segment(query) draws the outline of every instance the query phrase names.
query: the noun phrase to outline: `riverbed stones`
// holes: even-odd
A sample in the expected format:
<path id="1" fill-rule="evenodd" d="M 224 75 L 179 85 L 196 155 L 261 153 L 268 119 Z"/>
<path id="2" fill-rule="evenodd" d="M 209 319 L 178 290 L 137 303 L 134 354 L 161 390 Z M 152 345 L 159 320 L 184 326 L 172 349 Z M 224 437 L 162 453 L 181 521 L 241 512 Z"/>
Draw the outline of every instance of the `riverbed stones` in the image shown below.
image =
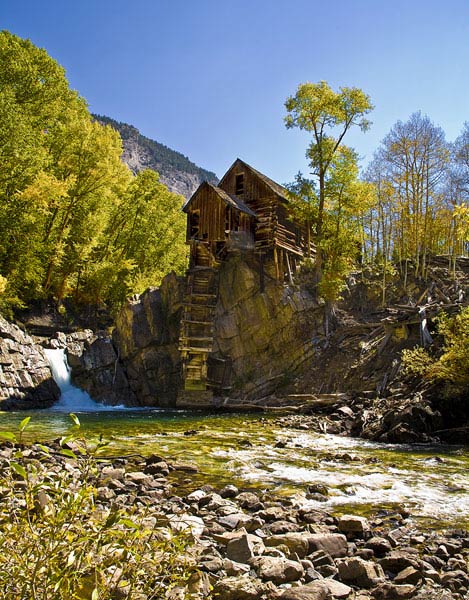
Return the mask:
<path id="1" fill-rule="evenodd" d="M 175 598 L 190 597 L 194 598 L 212 597 L 224 600 L 228 598 L 266 600 L 281 598 L 295 600 L 308 600 L 320 598 L 324 600 L 403 600 L 410 598 L 417 600 L 462 600 L 466 598 L 469 586 L 467 571 L 468 542 L 463 533 L 445 534 L 424 533 L 416 549 L 406 545 L 416 536 L 416 529 L 407 524 L 393 530 L 394 549 L 379 557 L 376 552 L 382 540 L 386 540 L 395 523 L 394 518 L 372 518 L 368 520 L 371 536 L 368 541 L 354 536 L 351 542 L 337 529 L 339 520 L 319 511 L 311 524 L 303 520 L 303 513 L 292 501 L 286 502 L 269 494 L 255 495 L 263 507 L 257 511 L 241 507 L 237 498 L 223 498 L 209 487 L 188 489 L 189 482 L 184 484 L 185 496 L 176 496 L 168 479 L 162 475 L 157 479 L 140 470 L 153 461 L 121 458 L 100 464 L 98 477 L 92 480 L 97 489 L 97 508 L 105 520 L 115 508 L 133 505 L 142 524 L 168 541 L 178 529 L 189 533 L 193 544 L 188 551 L 187 568 L 199 570 L 189 590 L 181 588 Z M 60 449 L 57 445 L 47 460 L 39 448 L 30 447 L 23 451 L 24 460 L 38 461 L 50 473 L 65 470 L 73 476 L 76 486 L 80 478 L 79 457 L 73 460 L 59 455 Z M 294 523 L 300 531 L 272 535 L 271 528 L 276 522 L 274 515 L 282 519 L 278 523 Z M 0 469 L 6 467 L 18 449 L 4 445 L 0 450 Z M 166 462 L 172 477 L 184 478 L 184 474 L 173 470 L 171 461 L 154 456 L 155 463 Z M 442 546 L 451 550 L 436 556 L 432 553 Z M 259 528 L 251 532 L 247 530 L 248 523 Z M 215 589 L 211 597 L 208 589 L 209 583 Z M 268 511 L 273 506 L 283 510 Z"/>
<path id="2" fill-rule="evenodd" d="M 304 573 L 304 569 L 300 562 L 287 559 L 282 557 L 266 556 L 250 559 L 250 565 L 253 566 L 260 578 L 265 581 L 271 581 L 277 585 L 297 581 L 303 577 Z"/>
<path id="3" fill-rule="evenodd" d="M 368 520 L 364 517 L 359 516 L 355 515 L 344 515 L 339 518 L 338 525 L 339 530 L 348 536 L 352 537 L 363 538 L 370 537 L 370 524 Z"/>
<path id="4" fill-rule="evenodd" d="M 308 536 L 309 549 L 309 553 L 319 550 L 323 550 L 329 554 L 332 558 L 341 558 L 346 556 L 348 552 L 348 546 L 346 537 L 341 534 L 312 534 Z"/>
<path id="5" fill-rule="evenodd" d="M 338 576 L 341 581 L 345 583 L 352 583 L 365 588 L 371 588 L 385 580 L 383 569 L 379 565 L 373 562 L 364 560 L 358 557 L 352 557 L 350 558 L 338 559 L 336 563 L 338 570 Z"/>

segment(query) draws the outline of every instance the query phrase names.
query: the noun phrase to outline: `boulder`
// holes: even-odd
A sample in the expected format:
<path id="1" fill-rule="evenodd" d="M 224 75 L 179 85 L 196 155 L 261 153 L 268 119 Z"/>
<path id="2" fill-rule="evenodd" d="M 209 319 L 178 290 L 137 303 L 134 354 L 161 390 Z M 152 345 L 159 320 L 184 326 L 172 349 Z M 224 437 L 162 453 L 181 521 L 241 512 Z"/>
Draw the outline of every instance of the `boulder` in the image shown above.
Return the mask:
<path id="1" fill-rule="evenodd" d="M 259 600 L 268 589 L 262 582 L 246 575 L 239 577 L 226 577 L 220 580 L 214 585 L 213 594 L 213 598 L 220 600 Z M 272 594 L 270 597 L 274 597 Z"/>
<path id="2" fill-rule="evenodd" d="M 406 584 L 417 585 L 422 579 L 422 573 L 418 570 L 413 567 L 414 566 L 409 566 L 404 569 L 397 574 L 393 581 L 393 583 L 397 585 Z"/>
<path id="3" fill-rule="evenodd" d="M 370 561 L 366 561 L 357 557 L 350 558 L 338 559 L 336 563 L 338 570 L 338 576 L 341 581 L 345 583 L 351 583 L 366 588 L 371 588 L 385 580 L 383 569 L 377 564 Z"/>
<path id="4" fill-rule="evenodd" d="M 380 584 L 373 589 L 371 593 L 374 600 L 406 600 L 414 597 L 416 589 L 414 585 L 396 585 L 390 582 L 386 582 Z"/>
<path id="5" fill-rule="evenodd" d="M 344 515 L 340 517 L 338 523 L 338 527 L 341 532 L 352 537 L 364 538 L 368 536 L 370 531 L 370 525 L 368 520 L 364 517 L 353 515 Z"/>
<path id="6" fill-rule="evenodd" d="M 321 581 L 322 582 L 315 582 L 305 585 L 290 588 L 282 593 L 279 598 L 282 600 L 331 600 L 333 597 L 327 584 Z"/>
<path id="7" fill-rule="evenodd" d="M 323 550 L 329 554 L 332 558 L 341 558 L 346 556 L 348 552 L 348 545 L 346 537 L 341 534 L 312 534 L 308 536 L 309 548 L 309 553 L 319 550 Z"/>
<path id="8" fill-rule="evenodd" d="M 299 562 L 280 557 L 267 556 L 263 556 L 250 561 L 251 566 L 255 568 L 258 575 L 263 581 L 271 581 L 278 585 L 299 580 L 304 576 L 304 568 Z"/>
<path id="9" fill-rule="evenodd" d="M 244 534 L 229 541 L 226 548 L 226 557 L 234 562 L 247 564 L 255 555 L 255 545 L 252 537 L 247 534 Z"/>
<path id="10" fill-rule="evenodd" d="M 265 538 L 264 542 L 266 546 L 285 546 L 291 555 L 295 555 L 303 559 L 309 552 L 309 534 L 293 532 L 288 532 L 288 533 L 270 536 Z"/>
<path id="11" fill-rule="evenodd" d="M 404 551 L 396 550 L 391 552 L 390 552 L 383 558 L 379 560 L 379 565 L 386 571 L 396 574 L 408 567 L 418 568 L 418 558 L 414 555 L 410 555 Z"/>

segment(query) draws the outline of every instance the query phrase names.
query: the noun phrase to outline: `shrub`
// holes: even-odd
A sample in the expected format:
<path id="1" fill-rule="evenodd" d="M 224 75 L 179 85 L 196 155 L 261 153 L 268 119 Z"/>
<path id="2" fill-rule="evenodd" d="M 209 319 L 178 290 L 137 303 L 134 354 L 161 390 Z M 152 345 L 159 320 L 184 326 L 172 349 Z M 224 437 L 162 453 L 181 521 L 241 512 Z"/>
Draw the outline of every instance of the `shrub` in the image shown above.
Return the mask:
<path id="1" fill-rule="evenodd" d="M 167 592 L 176 586 L 183 586 L 191 574 L 185 559 L 189 542 L 187 536 L 165 527 L 154 527 L 145 507 L 103 507 L 97 501 L 96 477 L 98 473 L 97 457 L 89 453 L 85 443 L 73 442 L 74 451 L 64 448 L 56 453 L 41 444 L 25 450 L 17 443 L 11 451 L 3 451 L 0 466 L 0 596 L 13 600 L 115 600 L 165 598 Z"/>
<path id="2" fill-rule="evenodd" d="M 441 354 L 438 358 L 432 358 L 425 349 L 418 347 L 411 350 L 404 350 L 402 354 L 402 362 L 405 375 L 422 377 L 432 381 L 440 381 L 453 384 L 457 390 L 464 391 L 469 385 L 469 307 L 467 307 L 458 314 L 452 317 L 445 315 L 440 316 L 437 320 L 438 333 L 443 337 L 443 346 Z"/>

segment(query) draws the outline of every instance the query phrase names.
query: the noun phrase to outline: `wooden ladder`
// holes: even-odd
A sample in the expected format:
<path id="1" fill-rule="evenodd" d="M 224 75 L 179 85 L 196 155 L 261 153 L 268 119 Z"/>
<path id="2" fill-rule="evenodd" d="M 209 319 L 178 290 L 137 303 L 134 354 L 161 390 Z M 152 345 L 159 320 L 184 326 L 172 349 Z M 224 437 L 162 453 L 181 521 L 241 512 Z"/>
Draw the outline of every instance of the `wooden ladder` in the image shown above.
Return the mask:
<path id="1" fill-rule="evenodd" d="M 214 323 L 215 311 L 218 295 L 218 271 L 210 251 L 204 244 L 200 242 L 195 249 L 193 264 L 186 274 L 186 286 L 184 298 L 179 344 L 183 366 L 184 390 L 206 390 L 208 369 L 207 360 L 213 349 Z"/>

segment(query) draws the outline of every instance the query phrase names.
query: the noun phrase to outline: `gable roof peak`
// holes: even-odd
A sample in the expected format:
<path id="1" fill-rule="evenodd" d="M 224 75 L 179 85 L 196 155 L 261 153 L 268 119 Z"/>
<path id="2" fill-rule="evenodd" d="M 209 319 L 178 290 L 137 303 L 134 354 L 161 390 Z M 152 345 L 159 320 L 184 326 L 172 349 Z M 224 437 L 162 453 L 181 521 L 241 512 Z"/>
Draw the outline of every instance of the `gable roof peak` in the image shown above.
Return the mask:
<path id="1" fill-rule="evenodd" d="M 257 177 L 262 180 L 265 185 L 274 193 L 283 199 L 285 201 L 289 203 L 290 199 L 288 195 L 288 191 L 282 186 L 268 177 L 238 157 L 223 176 L 218 185 L 221 187 L 228 174 L 230 173 L 235 166 L 240 165 L 245 169 L 248 170 Z"/>

